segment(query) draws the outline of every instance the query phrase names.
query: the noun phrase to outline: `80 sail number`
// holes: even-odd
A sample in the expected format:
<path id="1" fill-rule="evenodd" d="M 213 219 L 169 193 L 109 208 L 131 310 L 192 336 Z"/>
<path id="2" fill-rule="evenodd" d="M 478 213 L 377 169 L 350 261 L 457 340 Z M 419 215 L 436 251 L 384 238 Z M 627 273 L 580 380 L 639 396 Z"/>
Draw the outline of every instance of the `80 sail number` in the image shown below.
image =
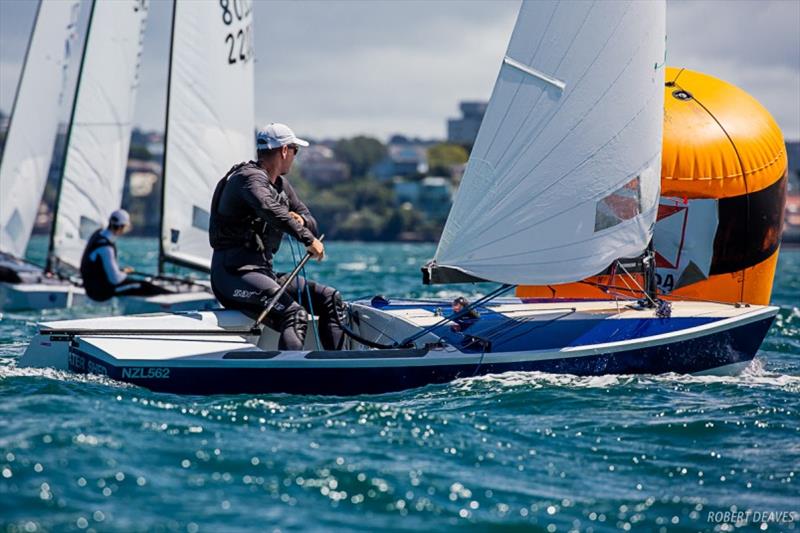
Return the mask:
<path id="1" fill-rule="evenodd" d="M 225 42 L 227 46 L 228 56 L 227 60 L 228 64 L 235 64 L 238 62 L 247 62 L 253 55 L 254 50 L 250 15 L 252 11 L 252 0 L 219 0 L 219 4 L 222 11 L 222 21 L 225 26 L 229 27 L 236 22 L 246 21 L 246 26 L 238 29 L 231 28 L 225 37 Z"/>

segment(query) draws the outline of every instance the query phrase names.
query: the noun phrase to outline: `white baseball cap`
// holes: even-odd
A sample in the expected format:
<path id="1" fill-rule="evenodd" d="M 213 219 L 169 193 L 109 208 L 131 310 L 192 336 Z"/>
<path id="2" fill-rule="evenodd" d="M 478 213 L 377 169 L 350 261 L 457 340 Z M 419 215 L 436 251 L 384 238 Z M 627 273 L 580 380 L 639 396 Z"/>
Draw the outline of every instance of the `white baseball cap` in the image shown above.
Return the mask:
<path id="1" fill-rule="evenodd" d="M 293 131 L 287 125 L 280 123 L 271 123 L 259 129 L 256 136 L 257 150 L 273 149 L 292 144 L 299 146 L 306 147 L 310 145 L 307 141 L 296 137 Z"/>
<path id="2" fill-rule="evenodd" d="M 113 211 L 109 218 L 109 225 L 119 227 L 126 226 L 130 225 L 130 215 L 125 209 L 120 209 Z"/>

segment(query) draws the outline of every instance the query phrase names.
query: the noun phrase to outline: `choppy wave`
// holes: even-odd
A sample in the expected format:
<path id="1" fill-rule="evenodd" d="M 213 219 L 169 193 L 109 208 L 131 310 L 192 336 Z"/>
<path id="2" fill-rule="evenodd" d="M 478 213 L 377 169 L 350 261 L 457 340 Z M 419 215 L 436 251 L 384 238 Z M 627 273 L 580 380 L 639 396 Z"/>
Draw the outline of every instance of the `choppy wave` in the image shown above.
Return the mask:
<path id="1" fill-rule="evenodd" d="M 460 391 L 468 391 L 487 386 L 505 388 L 527 387 L 533 390 L 548 387 L 583 388 L 607 388 L 636 385 L 645 386 L 655 384 L 702 384 L 706 385 L 720 384 L 744 387 L 761 387 L 782 389 L 791 392 L 800 392 L 800 376 L 783 374 L 767 371 L 762 359 L 756 358 L 741 372 L 731 375 L 700 375 L 669 373 L 658 375 L 625 375 L 579 376 L 567 374 L 554 374 L 539 372 L 510 372 L 465 378 L 454 382 L 454 387 Z"/>
<path id="2" fill-rule="evenodd" d="M 95 384 L 116 388 L 139 388 L 131 384 L 114 380 L 105 376 L 93 374 L 77 374 L 71 371 L 48 368 L 18 367 L 15 361 L 6 360 L 4 364 L 0 362 L 0 383 L 4 380 L 15 378 L 33 378 L 42 379 L 72 383 Z"/>

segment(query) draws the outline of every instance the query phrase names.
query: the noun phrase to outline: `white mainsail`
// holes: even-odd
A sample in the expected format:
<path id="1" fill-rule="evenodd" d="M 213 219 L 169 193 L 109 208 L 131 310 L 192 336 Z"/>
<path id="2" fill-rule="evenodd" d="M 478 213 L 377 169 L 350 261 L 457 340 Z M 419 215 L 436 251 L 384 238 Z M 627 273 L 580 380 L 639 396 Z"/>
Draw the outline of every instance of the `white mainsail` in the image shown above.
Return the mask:
<path id="1" fill-rule="evenodd" d="M 108 217 L 121 203 L 128 157 L 142 43 L 148 6 L 148 0 L 95 0 L 90 17 L 85 51 L 79 75 L 60 191 L 58 197 L 51 254 L 57 261 L 77 268 L 87 240 L 93 231 L 107 223 Z"/>
<path id="2" fill-rule="evenodd" d="M 161 243 L 163 260 L 204 270 L 210 267 L 211 250 L 208 240 L 209 208 L 215 185 L 233 164 L 253 158 L 255 150 L 254 133 L 254 57 L 252 3 L 245 0 L 225 3 L 177 0 L 174 11 L 165 155 Z"/>
<path id="3" fill-rule="evenodd" d="M 80 7 L 78 0 L 40 0 L 14 102 L 0 167 L 0 251 L 19 257 L 24 256 L 47 179 L 58 128 L 61 106 L 66 87 L 68 64 L 75 45 L 76 25 Z"/>
<path id="4" fill-rule="evenodd" d="M 605 2 L 569 1 L 538 1 L 523 4 L 484 119 L 435 256 L 436 267 L 487 280 L 516 284 L 551 284 L 577 281 L 598 273 L 619 258 L 637 256 L 647 247 L 655 221 L 660 187 L 660 160 L 663 107 L 663 64 L 665 49 L 665 7 L 663 1 Z"/>

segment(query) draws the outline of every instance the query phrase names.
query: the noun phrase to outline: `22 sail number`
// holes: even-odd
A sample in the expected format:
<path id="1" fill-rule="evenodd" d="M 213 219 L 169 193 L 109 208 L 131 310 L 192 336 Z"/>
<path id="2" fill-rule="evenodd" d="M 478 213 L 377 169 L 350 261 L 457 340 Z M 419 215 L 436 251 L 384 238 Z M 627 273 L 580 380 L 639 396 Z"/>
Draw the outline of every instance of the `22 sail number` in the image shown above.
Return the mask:
<path id="1" fill-rule="evenodd" d="M 221 15 L 223 24 L 230 30 L 225 37 L 225 43 L 227 46 L 228 56 L 227 60 L 228 64 L 244 63 L 248 61 L 252 58 L 254 51 L 251 22 L 252 0 L 219 0 L 219 4 L 222 11 Z M 245 21 L 246 26 L 237 30 L 229 27 L 235 23 Z"/>

